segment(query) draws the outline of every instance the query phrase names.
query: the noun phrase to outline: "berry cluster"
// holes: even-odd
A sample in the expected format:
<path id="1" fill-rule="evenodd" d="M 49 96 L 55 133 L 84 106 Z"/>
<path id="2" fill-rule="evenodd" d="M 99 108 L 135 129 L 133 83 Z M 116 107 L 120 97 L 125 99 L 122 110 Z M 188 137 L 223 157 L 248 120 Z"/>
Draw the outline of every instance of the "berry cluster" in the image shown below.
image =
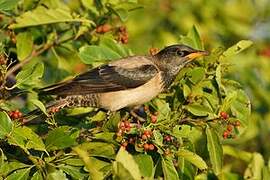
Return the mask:
<path id="1" fill-rule="evenodd" d="M 99 33 L 105 33 L 111 31 L 112 27 L 111 29 L 111 25 L 107 24 L 102 24 L 104 25 L 100 25 L 96 27 L 96 32 Z"/>
<path id="2" fill-rule="evenodd" d="M 239 120 L 233 121 L 233 122 L 229 120 L 229 114 L 223 111 L 221 112 L 220 113 L 220 117 L 223 121 L 224 119 L 224 121 L 226 125 L 226 129 L 223 133 L 223 135 L 222 135 L 224 139 L 233 138 L 237 137 L 235 136 L 235 132 L 240 125 L 241 125 Z"/>
<path id="3" fill-rule="evenodd" d="M 127 30 L 125 26 L 121 26 L 120 28 L 119 26 L 118 35 L 118 41 L 124 43 L 122 44 L 127 44 L 128 42 L 128 34 Z"/>
<path id="4" fill-rule="evenodd" d="M 8 114 L 11 119 L 18 119 L 22 117 L 24 115 L 18 110 L 14 110 L 16 111 L 10 111 Z"/>

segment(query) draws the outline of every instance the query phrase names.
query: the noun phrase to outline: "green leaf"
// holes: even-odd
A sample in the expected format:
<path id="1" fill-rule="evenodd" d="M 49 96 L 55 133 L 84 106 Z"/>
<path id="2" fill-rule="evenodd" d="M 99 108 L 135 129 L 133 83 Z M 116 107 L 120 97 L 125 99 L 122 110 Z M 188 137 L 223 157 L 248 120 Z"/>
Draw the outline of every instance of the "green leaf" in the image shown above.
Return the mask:
<path id="1" fill-rule="evenodd" d="M 33 175 L 31 179 L 32 180 L 43 180 L 43 178 L 40 172 L 38 171 L 36 171 Z"/>
<path id="2" fill-rule="evenodd" d="M 6 179 L 9 180 L 25 180 L 29 178 L 29 174 L 32 167 L 30 168 L 22 169 L 18 169 L 14 172 L 9 175 Z"/>
<path id="3" fill-rule="evenodd" d="M 18 34 L 16 37 L 16 44 L 18 59 L 21 61 L 25 60 L 32 52 L 33 48 L 33 40 L 32 35 L 31 33 L 27 31 L 28 32 L 23 32 Z"/>
<path id="4" fill-rule="evenodd" d="M 122 148 L 120 148 L 117 154 L 116 158 L 116 162 L 113 165 L 114 173 L 117 177 L 118 171 L 121 171 L 121 169 L 119 169 L 119 167 L 118 163 L 122 165 L 125 170 L 127 170 L 131 177 L 135 180 L 140 180 L 141 178 L 141 176 L 138 164 L 137 164 L 132 155 L 127 152 L 127 151 Z"/>
<path id="5" fill-rule="evenodd" d="M 177 153 L 178 156 L 183 158 L 187 161 L 191 163 L 197 167 L 201 170 L 203 170 L 207 169 L 207 164 L 205 162 L 200 156 L 193 152 L 189 151 L 185 149 L 180 149 Z"/>
<path id="6" fill-rule="evenodd" d="M 48 114 L 45 106 L 40 100 L 32 98 L 30 98 L 29 101 L 29 103 L 31 103 L 38 107 L 44 114 L 48 116 Z"/>
<path id="7" fill-rule="evenodd" d="M 163 157 L 162 155 L 162 168 L 164 176 L 164 180 L 179 180 L 179 177 L 177 172 L 175 168 L 173 163 L 172 158 L 168 157 Z"/>
<path id="8" fill-rule="evenodd" d="M 154 143 L 160 146 L 163 146 L 163 137 L 159 130 L 154 130 L 153 132 L 154 140 L 155 138 Z"/>
<path id="9" fill-rule="evenodd" d="M 87 64 L 91 64 L 98 61 L 104 62 L 102 61 L 106 60 L 112 60 L 121 58 L 121 56 L 117 53 L 111 49 L 107 47 L 103 46 L 98 46 L 94 45 L 88 46 L 90 45 L 88 45 L 81 47 L 79 50 L 79 56 L 84 63 Z"/>
<path id="10" fill-rule="evenodd" d="M 176 125 L 173 129 L 173 135 L 179 138 L 188 138 L 192 132 L 193 131 L 191 126 L 187 125 Z"/>
<path id="11" fill-rule="evenodd" d="M 14 9 L 12 8 L 16 8 L 15 7 L 19 1 L 20 0 L 0 0 L 0 11 L 8 11 Z"/>
<path id="12" fill-rule="evenodd" d="M 91 157 L 90 159 L 90 157 L 87 151 L 86 151 L 82 149 L 78 146 L 76 147 L 74 147 L 73 150 L 82 160 L 84 162 L 85 166 L 89 172 L 90 174 L 90 178 L 94 180 L 98 180 L 103 179 L 103 174 L 98 169 L 95 165 L 95 163 Z"/>
<path id="13" fill-rule="evenodd" d="M 10 29 L 22 28 L 32 26 L 36 26 L 40 25 L 57 23 L 66 22 L 83 22 L 91 24 L 93 22 L 84 18 L 74 18 L 68 10 L 60 8 L 52 9 L 48 9 L 42 6 L 38 6 L 37 8 L 32 11 L 28 11 L 16 18 L 16 23 L 9 26 Z"/>
<path id="14" fill-rule="evenodd" d="M 45 140 L 46 149 L 49 151 L 53 150 L 62 149 L 72 146 L 76 145 L 77 144 L 76 140 L 79 134 L 79 131 L 71 128 L 67 126 L 62 126 L 50 131 L 49 132 L 47 137 Z"/>
<path id="15" fill-rule="evenodd" d="M 117 8 L 119 9 L 115 9 L 116 16 L 117 14 L 118 16 L 123 22 L 127 20 L 128 18 L 128 11 L 126 9 L 122 8 Z"/>
<path id="16" fill-rule="evenodd" d="M 117 42 L 117 41 L 112 38 L 114 37 L 109 37 L 105 36 L 101 38 L 100 42 L 100 46 L 105 47 L 106 47 L 112 50 L 122 57 L 124 57 L 132 55 L 131 51 L 129 49 L 118 43 Z"/>
<path id="17" fill-rule="evenodd" d="M 111 159 L 115 158 L 115 153 L 114 146 L 112 144 L 103 142 L 87 142 L 89 143 L 84 143 L 78 146 L 81 149 L 87 151 L 90 156 L 94 156 L 106 158 Z"/>
<path id="18" fill-rule="evenodd" d="M 194 68 L 190 71 L 187 73 L 187 75 L 192 83 L 196 85 L 198 83 L 202 80 L 204 79 L 205 73 L 205 69 L 201 67 L 196 67 Z"/>
<path id="19" fill-rule="evenodd" d="M 12 122 L 8 115 L 4 112 L 0 112 L 0 139 L 1 139 L 8 135 L 12 130 Z"/>
<path id="20" fill-rule="evenodd" d="M 203 49 L 202 41 L 201 41 L 199 33 L 197 30 L 197 29 L 193 24 L 193 28 L 192 26 L 191 30 L 189 30 L 187 37 L 190 37 L 193 41 L 193 47 L 197 49 Z"/>
<path id="21" fill-rule="evenodd" d="M 44 68 L 44 64 L 42 62 L 38 62 L 36 63 L 35 61 L 26 65 L 16 76 L 16 80 L 17 82 L 14 87 L 23 88 L 21 89 L 28 88 L 32 88 L 37 86 L 37 83 L 39 80 L 43 75 Z"/>
<path id="22" fill-rule="evenodd" d="M 223 152 L 221 144 L 219 139 L 218 136 L 215 131 L 208 126 L 207 126 L 206 130 L 207 142 L 207 148 L 209 153 L 210 159 L 211 165 L 212 163 L 212 168 L 215 174 L 218 175 L 221 173 L 223 160 Z"/>
<path id="23" fill-rule="evenodd" d="M 223 54 L 225 57 L 229 57 L 237 54 L 251 46 L 253 43 L 252 41 L 248 40 L 242 40 L 240 41 L 236 44 L 226 50 Z"/>
<path id="24" fill-rule="evenodd" d="M 219 112 L 224 111 L 226 112 L 232 105 L 232 103 L 236 100 L 238 92 L 237 94 L 237 91 L 233 91 L 230 93 L 228 93 L 223 101 L 223 103 L 221 107 Z"/>
<path id="25" fill-rule="evenodd" d="M 99 111 L 99 112 L 95 114 L 95 115 L 91 117 L 91 121 L 93 122 L 97 122 L 105 120 L 107 116 L 106 112 L 102 111 Z"/>
<path id="26" fill-rule="evenodd" d="M 89 175 L 85 173 L 83 173 L 79 170 L 81 170 L 81 167 L 76 167 L 68 165 L 60 164 L 62 165 L 56 166 L 67 174 L 71 176 L 72 178 L 77 179 L 83 179 Z"/>
<path id="27" fill-rule="evenodd" d="M 165 100 L 158 99 L 155 99 L 154 102 L 157 108 L 158 113 L 159 111 L 157 122 L 158 120 L 158 122 L 163 120 L 168 119 L 169 115 L 171 110 L 169 106 L 169 102 L 168 104 Z"/>
<path id="28" fill-rule="evenodd" d="M 263 158 L 261 154 L 257 153 L 253 153 L 253 155 L 252 159 L 244 173 L 244 178 L 247 179 L 256 179 L 260 180 L 262 179 L 262 175 L 264 164 L 265 163 Z"/>
<path id="29" fill-rule="evenodd" d="M 141 174 L 144 177 L 152 177 L 152 176 L 154 172 L 153 169 L 154 171 L 154 166 L 153 161 L 150 155 L 144 154 L 140 154 L 135 156 L 134 157 L 134 158 L 139 167 Z"/>
<path id="30" fill-rule="evenodd" d="M 33 149 L 43 151 L 45 151 L 45 146 L 41 138 L 31 129 L 25 126 L 23 127 L 18 127 L 14 128 L 11 134 L 8 138 L 8 142 L 13 145 L 18 146 L 25 150 L 29 149 Z"/>
<path id="31" fill-rule="evenodd" d="M 186 106 L 185 105 L 185 109 L 186 109 L 191 113 L 196 116 L 207 116 L 213 113 L 209 108 L 203 105 L 197 104 L 190 104 Z"/>
<path id="32" fill-rule="evenodd" d="M 232 112 L 235 117 L 240 120 L 241 124 L 241 127 L 244 128 L 248 126 L 250 121 L 251 108 L 251 104 L 249 98 L 246 93 L 242 90 L 238 90 L 237 92 L 237 96 L 236 100 L 232 102 L 231 109 Z"/>
<path id="33" fill-rule="evenodd" d="M 65 174 L 62 170 L 55 170 L 52 172 L 48 173 L 47 178 L 45 179 L 50 180 L 67 180 L 67 178 Z"/>

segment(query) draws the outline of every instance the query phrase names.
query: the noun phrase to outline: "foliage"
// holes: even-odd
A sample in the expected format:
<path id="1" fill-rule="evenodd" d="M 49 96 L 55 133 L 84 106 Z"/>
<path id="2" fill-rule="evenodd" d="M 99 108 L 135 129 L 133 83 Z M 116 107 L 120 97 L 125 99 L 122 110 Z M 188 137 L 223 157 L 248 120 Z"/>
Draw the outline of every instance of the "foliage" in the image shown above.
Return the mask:
<path id="1" fill-rule="evenodd" d="M 250 126 L 250 101 L 243 88 L 238 82 L 225 76 L 230 68 L 230 60 L 238 57 L 239 53 L 252 45 L 252 41 L 244 40 L 240 41 L 226 50 L 216 47 L 211 52 L 211 56 L 197 61 L 183 69 L 170 89 L 142 107 L 138 112 L 146 121 L 140 122 L 124 110 L 108 114 L 102 110 L 93 108 L 64 109 L 54 115 L 48 112 L 46 122 L 26 126 L 20 112 L 26 113 L 38 108 L 47 114 L 45 105 L 52 98 L 39 96 L 37 92 L 38 88 L 57 82 L 86 70 L 87 65 L 91 68 L 110 61 L 134 54 L 131 49 L 125 45 L 128 40 L 127 30 L 124 24 L 132 11 L 141 8 L 141 4 L 135 0 L 115 1 L 111 0 L 103 1 L 63 1 L 59 0 L 21 1 L 0 0 L 1 22 L 0 38 L 2 49 L 0 62 L 1 66 L 0 135 L 0 174 L 2 178 L 13 179 L 126 179 L 151 179 L 163 177 L 165 179 L 206 179 L 210 177 L 222 178 L 240 176 L 260 179 L 269 177 L 269 167 L 265 166 L 263 157 L 258 153 L 251 153 L 239 150 L 228 144 L 238 141 Z M 244 174 L 236 174 L 225 167 L 224 154 L 239 158 L 248 164 Z M 189 31 L 186 36 L 182 36 L 178 43 L 183 43 L 199 49 L 203 49 L 203 44 L 197 29 L 194 25 Z M 21 90 L 28 94 L 24 97 L 9 98 L 11 94 L 17 94 Z"/>

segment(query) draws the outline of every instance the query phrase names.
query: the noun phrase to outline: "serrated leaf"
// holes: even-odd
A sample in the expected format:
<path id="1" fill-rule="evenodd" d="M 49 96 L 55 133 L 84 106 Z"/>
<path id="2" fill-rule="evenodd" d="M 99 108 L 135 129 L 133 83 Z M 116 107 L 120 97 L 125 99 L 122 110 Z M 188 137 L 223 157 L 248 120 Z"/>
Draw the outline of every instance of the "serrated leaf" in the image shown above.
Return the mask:
<path id="1" fill-rule="evenodd" d="M 40 25 L 57 23 L 66 22 L 78 22 L 93 23 L 93 22 L 87 19 L 83 18 L 74 18 L 68 10 L 60 8 L 52 9 L 48 9 L 42 6 L 38 6 L 37 8 L 32 11 L 28 11 L 16 18 L 16 23 L 9 26 L 10 29 L 22 28 L 32 26 L 36 26 Z"/>
<path id="2" fill-rule="evenodd" d="M 33 149 L 42 151 L 46 151 L 45 146 L 41 138 L 31 129 L 25 126 L 23 127 L 18 127 L 14 128 L 12 132 L 8 138 L 8 142 L 13 145 L 18 146 L 25 150 L 29 149 Z"/>
<path id="3" fill-rule="evenodd" d="M 12 122 L 8 115 L 4 112 L 0 112 L 0 139 L 4 138 L 7 135 L 12 131 Z"/>
<path id="4" fill-rule="evenodd" d="M 115 175 L 117 175 L 117 172 L 120 171 L 119 166 L 118 167 L 117 163 L 121 164 L 124 169 L 128 171 L 131 176 L 134 180 L 140 180 L 141 178 L 141 176 L 138 164 L 137 164 L 132 155 L 127 152 L 127 151 L 122 148 L 120 148 L 118 152 L 116 157 L 116 161 L 113 165 Z"/>
<path id="5" fill-rule="evenodd" d="M 237 54 L 251 46 L 253 43 L 252 41 L 248 40 L 242 40 L 240 41 L 231 47 L 226 50 L 223 54 L 226 58 L 227 57 L 232 56 Z"/>
<path id="6" fill-rule="evenodd" d="M 23 32 L 18 34 L 16 37 L 16 44 L 18 59 L 21 61 L 25 60 L 32 52 L 33 46 L 33 39 L 31 33 L 27 31 L 28 32 Z"/>
<path id="7" fill-rule="evenodd" d="M 178 156 L 185 159 L 187 161 L 191 163 L 197 167 L 201 170 L 204 170 L 208 168 L 206 163 L 200 156 L 193 152 L 189 151 L 185 149 L 180 149 L 177 153 Z"/>
<path id="8" fill-rule="evenodd" d="M 177 172 L 173 164 L 172 158 L 168 157 L 163 157 L 162 155 L 162 168 L 164 176 L 164 180 L 179 180 L 179 177 Z"/>
<path id="9" fill-rule="evenodd" d="M 77 144 L 76 140 L 79 134 L 79 131 L 69 128 L 71 127 L 66 126 L 62 126 L 50 131 L 49 132 L 47 137 L 45 140 L 46 149 L 49 151 L 53 150 L 62 149 L 72 146 Z"/>
<path id="10" fill-rule="evenodd" d="M 44 64 L 41 62 L 34 62 L 27 64 L 16 76 L 16 80 L 17 82 L 14 87 L 23 88 L 32 88 L 37 86 L 37 83 L 39 80 L 43 75 L 44 68 Z"/>
<path id="11" fill-rule="evenodd" d="M 219 139 L 218 136 L 215 131 L 208 126 L 207 126 L 206 130 L 207 142 L 207 147 L 209 154 L 210 160 L 212 167 L 213 170 L 216 175 L 218 175 L 221 173 L 223 161 L 223 152 L 221 144 Z"/>

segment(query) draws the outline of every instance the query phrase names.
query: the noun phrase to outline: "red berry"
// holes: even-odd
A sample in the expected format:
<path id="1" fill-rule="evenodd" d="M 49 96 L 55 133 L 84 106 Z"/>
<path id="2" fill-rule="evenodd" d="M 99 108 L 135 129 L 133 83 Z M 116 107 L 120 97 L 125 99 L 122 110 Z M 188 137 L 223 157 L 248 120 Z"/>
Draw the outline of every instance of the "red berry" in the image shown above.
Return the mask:
<path id="1" fill-rule="evenodd" d="M 239 122 L 238 120 L 234 122 L 234 126 L 237 127 L 239 127 L 241 125 L 240 120 Z"/>
<path id="2" fill-rule="evenodd" d="M 153 115 L 151 115 L 151 121 L 152 123 L 156 123 L 157 121 L 157 116 Z"/>
<path id="3" fill-rule="evenodd" d="M 149 144 L 145 143 L 143 146 L 145 151 L 148 151 L 149 149 Z"/>
<path id="4" fill-rule="evenodd" d="M 226 120 L 230 117 L 229 116 L 226 112 L 222 111 L 221 113 L 220 111 L 220 117 L 225 120 Z"/>
<path id="5" fill-rule="evenodd" d="M 155 149 L 155 146 L 153 144 L 149 144 L 149 150 L 151 150 L 151 151 Z"/>
<path id="6" fill-rule="evenodd" d="M 125 26 L 121 26 L 119 29 L 120 32 L 126 32 L 126 27 Z"/>
<path id="7" fill-rule="evenodd" d="M 223 138 L 226 139 L 227 139 L 230 134 L 230 132 L 226 131 L 224 131 L 223 134 Z"/>
<path id="8" fill-rule="evenodd" d="M 164 138 L 164 140 L 168 142 L 172 141 L 172 137 L 170 135 L 166 135 Z"/>
<path id="9" fill-rule="evenodd" d="M 103 29 L 102 26 L 97 26 L 96 29 L 97 34 L 98 33 L 102 33 Z"/>
<path id="10" fill-rule="evenodd" d="M 151 136 L 152 132 L 149 130 L 145 130 L 144 132 L 144 136 L 145 134 L 149 139 Z"/>
<path id="11" fill-rule="evenodd" d="M 146 140 L 148 138 L 147 135 L 143 134 L 142 137 L 143 140 Z"/>
<path id="12" fill-rule="evenodd" d="M 227 124 L 227 131 L 231 132 L 233 130 L 233 126 L 229 124 L 228 126 Z"/>
<path id="13" fill-rule="evenodd" d="M 103 24 L 105 25 L 101 26 L 102 28 L 102 32 L 105 33 L 111 30 L 111 26 L 108 24 Z"/>
<path id="14" fill-rule="evenodd" d="M 125 121 L 124 123 L 124 127 L 127 128 L 129 127 L 130 129 L 131 125 L 129 121 Z"/>

